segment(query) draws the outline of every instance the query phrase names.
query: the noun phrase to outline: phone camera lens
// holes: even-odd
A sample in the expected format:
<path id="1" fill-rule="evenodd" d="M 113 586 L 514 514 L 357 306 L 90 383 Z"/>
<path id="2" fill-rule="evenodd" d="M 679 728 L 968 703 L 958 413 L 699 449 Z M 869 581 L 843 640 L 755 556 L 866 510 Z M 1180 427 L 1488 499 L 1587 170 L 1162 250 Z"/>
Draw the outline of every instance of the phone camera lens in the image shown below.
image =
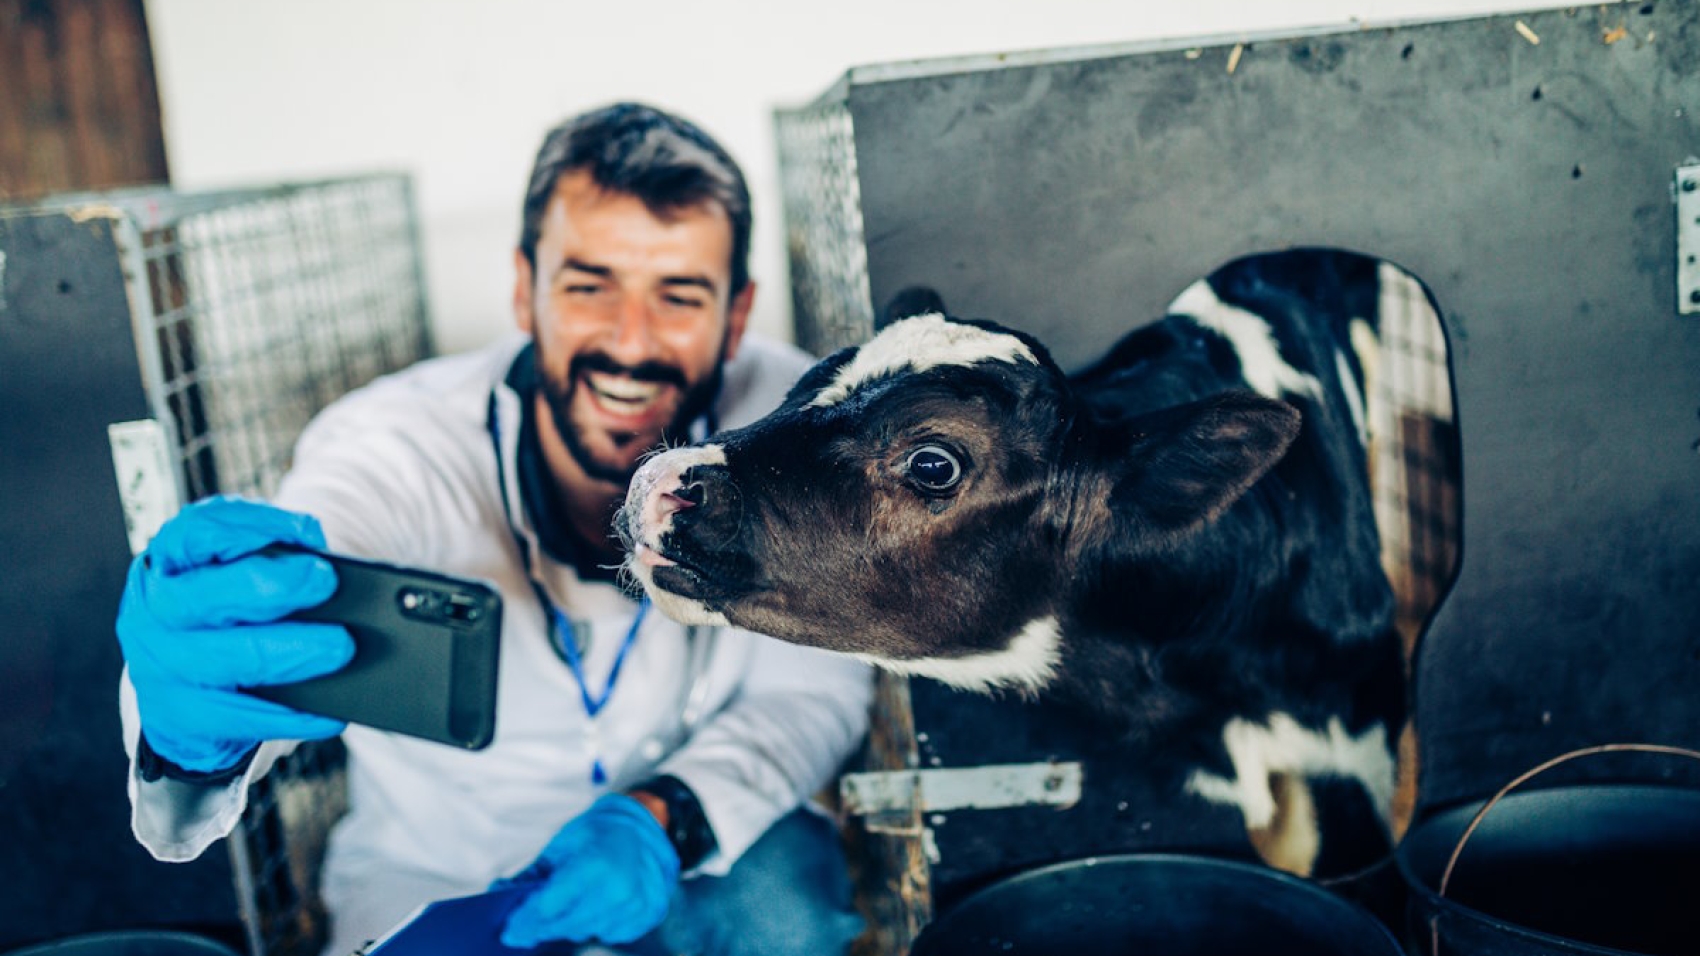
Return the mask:
<path id="1" fill-rule="evenodd" d="M 432 591 L 409 587 L 400 591 L 398 595 L 399 604 L 404 612 L 419 614 L 430 614 L 436 611 L 441 603 L 441 596 Z"/>
<path id="2" fill-rule="evenodd" d="M 474 599 L 465 595 L 454 595 L 449 598 L 447 609 L 447 616 L 452 620 L 463 623 L 470 623 L 476 621 L 481 615 L 481 609 Z"/>

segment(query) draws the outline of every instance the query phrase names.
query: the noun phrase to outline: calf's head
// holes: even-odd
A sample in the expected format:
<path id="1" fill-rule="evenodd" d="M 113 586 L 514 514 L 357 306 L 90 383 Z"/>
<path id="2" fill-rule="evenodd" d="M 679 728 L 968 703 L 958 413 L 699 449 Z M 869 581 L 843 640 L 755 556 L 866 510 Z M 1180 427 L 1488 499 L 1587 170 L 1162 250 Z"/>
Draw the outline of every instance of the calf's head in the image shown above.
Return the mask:
<path id="1" fill-rule="evenodd" d="M 1075 595 L 1128 555 L 1160 553 L 1219 515 L 1277 460 L 1297 430 L 1297 413 L 1285 404 L 1239 393 L 1134 418 L 1083 405 L 1041 345 L 1023 333 L 931 314 L 895 323 L 870 342 L 826 358 L 803 377 L 777 411 L 749 426 L 650 458 L 637 473 L 616 525 L 628 544 L 628 569 L 664 613 L 687 623 L 732 624 L 789 641 L 854 654 L 900 672 L 922 674 L 974 690 L 1004 685 L 1036 691 L 1056 674 Z"/>

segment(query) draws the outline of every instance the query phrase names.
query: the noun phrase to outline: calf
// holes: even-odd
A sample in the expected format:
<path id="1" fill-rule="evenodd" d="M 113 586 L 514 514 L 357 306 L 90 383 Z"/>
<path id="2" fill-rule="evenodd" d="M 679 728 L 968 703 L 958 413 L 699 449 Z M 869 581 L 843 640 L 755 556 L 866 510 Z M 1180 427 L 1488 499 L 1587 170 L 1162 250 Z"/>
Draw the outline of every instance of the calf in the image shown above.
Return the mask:
<path id="1" fill-rule="evenodd" d="M 1333 819 L 1354 832 L 1334 872 L 1382 856 L 1395 773 L 1393 746 L 1404 718 L 1403 665 L 1371 507 L 1364 442 L 1363 364 L 1350 344 L 1371 329 L 1339 308 L 1294 260 L 1276 256 L 1228 267 L 1182 293 L 1167 317 L 1129 333 L 1101 361 L 1069 377 L 1028 334 L 932 313 L 894 322 L 864 345 L 835 353 L 808 372 L 777 411 L 755 424 L 652 457 L 637 474 L 617 524 L 629 547 L 628 568 L 662 611 L 684 622 L 735 625 L 973 690 L 1058 695 L 1089 710 L 1103 728 L 1142 746 L 1184 755 L 1176 783 L 1205 799 L 1236 805 L 1264 858 L 1293 872 L 1312 872 Z M 1362 838 L 1366 808 L 1381 825 Z M 1276 816 L 1296 826 L 1272 836 Z"/>

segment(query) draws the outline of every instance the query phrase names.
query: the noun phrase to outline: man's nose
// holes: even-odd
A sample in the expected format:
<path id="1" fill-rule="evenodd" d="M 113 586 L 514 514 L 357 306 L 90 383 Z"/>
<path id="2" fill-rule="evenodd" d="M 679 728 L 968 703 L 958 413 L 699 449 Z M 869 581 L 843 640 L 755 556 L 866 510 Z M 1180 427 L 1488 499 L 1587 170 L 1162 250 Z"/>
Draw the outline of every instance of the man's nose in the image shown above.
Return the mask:
<path id="1" fill-rule="evenodd" d="M 643 296 L 629 295 L 622 297 L 608 345 L 610 356 L 623 364 L 634 366 L 655 357 L 658 351 L 658 344 L 655 338 L 654 312 Z"/>

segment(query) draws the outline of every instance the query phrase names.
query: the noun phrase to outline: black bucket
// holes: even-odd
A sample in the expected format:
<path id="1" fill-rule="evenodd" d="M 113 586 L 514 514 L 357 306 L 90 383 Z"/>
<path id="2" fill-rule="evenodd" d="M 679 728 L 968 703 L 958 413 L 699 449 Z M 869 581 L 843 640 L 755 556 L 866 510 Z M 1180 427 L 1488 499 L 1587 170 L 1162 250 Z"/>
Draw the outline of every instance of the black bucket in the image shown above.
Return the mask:
<path id="1" fill-rule="evenodd" d="M 1386 928 L 1363 909 L 1311 883 L 1258 865 L 1184 855 L 1132 854 L 1066 862 L 1020 873 L 975 892 L 925 928 L 911 949 L 911 956 L 1222 956 L 1399 956 L 1401 951 Z"/>
<path id="2" fill-rule="evenodd" d="M 158 930 L 128 930 L 85 934 L 38 944 L 24 949 L 7 952 L 3 956 L 238 956 L 233 950 L 206 937 L 185 932 Z"/>
<path id="3" fill-rule="evenodd" d="M 1410 829 L 1396 851 L 1397 864 L 1409 887 L 1413 936 L 1428 956 L 1574 956 L 1578 954 L 1660 956 L 1700 953 L 1700 790 L 1645 784 L 1564 786 L 1510 794 L 1510 790 L 1543 770 L 1580 755 L 1619 750 L 1684 753 L 1700 760 L 1700 753 L 1637 745 L 1615 745 L 1564 755 L 1516 779 L 1491 800 L 1447 810 Z"/>

